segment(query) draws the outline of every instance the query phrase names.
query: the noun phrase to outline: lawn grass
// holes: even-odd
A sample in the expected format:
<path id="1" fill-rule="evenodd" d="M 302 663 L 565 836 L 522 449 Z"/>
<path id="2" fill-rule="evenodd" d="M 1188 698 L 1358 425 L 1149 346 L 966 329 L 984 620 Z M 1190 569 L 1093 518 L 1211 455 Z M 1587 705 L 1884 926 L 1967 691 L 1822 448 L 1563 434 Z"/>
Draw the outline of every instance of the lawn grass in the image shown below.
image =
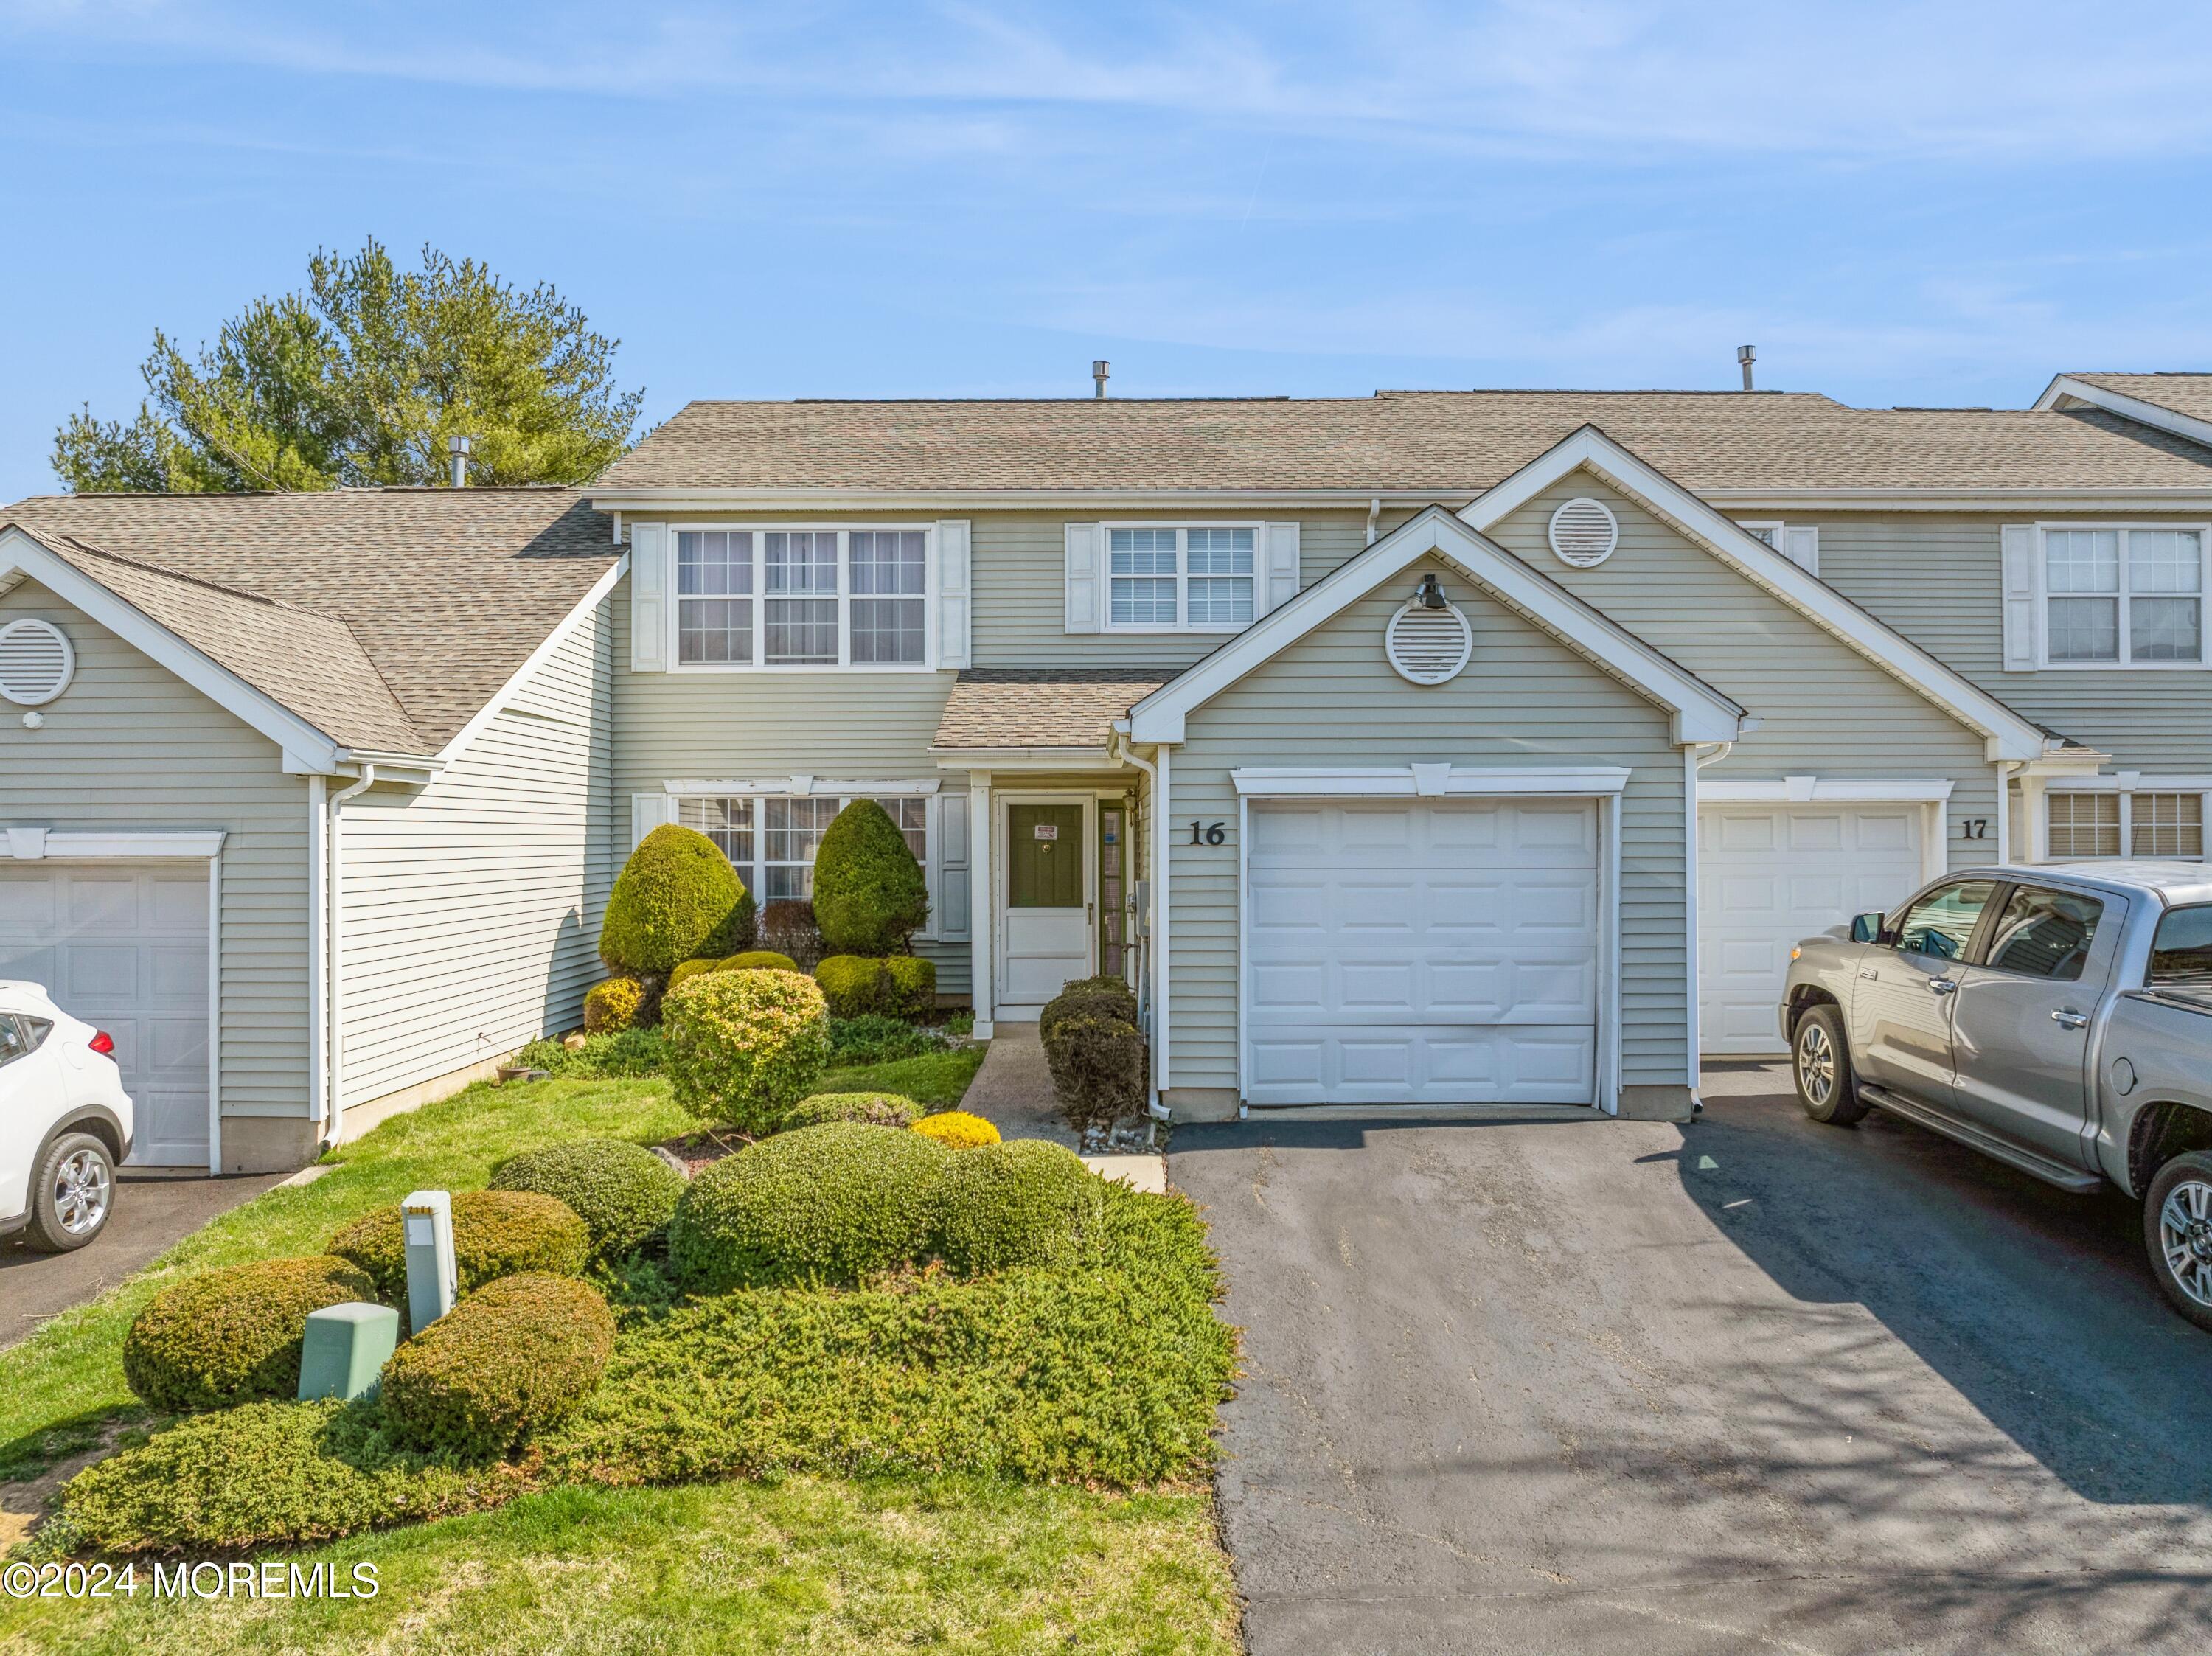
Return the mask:
<path id="1" fill-rule="evenodd" d="M 380 1588 L 374 1599 L 153 1603 L 143 1590 L 134 1602 L 0 1604 L 0 1652 L 183 1653 L 416 1651 L 631 1653 L 805 1651 L 837 1655 L 908 1648 L 995 1653 L 1054 1649 L 1233 1656 L 1237 1647 L 1235 1595 L 1205 1495 L 1118 1495 L 977 1479 L 793 1479 L 642 1489 L 561 1489 L 527 1497 L 493 1512 L 361 1538 L 291 1556 L 300 1562 L 374 1563 Z"/>
<path id="2" fill-rule="evenodd" d="M 814 1090 L 823 1093 L 883 1092 L 908 1096 L 931 1111 L 951 1109 L 963 1097 L 983 1059 L 985 1046 L 975 1045 L 871 1066 L 834 1070 L 827 1072 Z"/>

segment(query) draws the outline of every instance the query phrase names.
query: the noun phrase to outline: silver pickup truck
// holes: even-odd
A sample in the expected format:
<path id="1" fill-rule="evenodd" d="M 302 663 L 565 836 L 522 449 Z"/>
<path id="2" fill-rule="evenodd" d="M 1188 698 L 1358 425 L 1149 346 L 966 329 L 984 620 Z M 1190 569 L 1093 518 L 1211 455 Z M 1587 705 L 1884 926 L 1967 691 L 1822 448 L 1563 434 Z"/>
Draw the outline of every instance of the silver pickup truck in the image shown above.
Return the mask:
<path id="1" fill-rule="evenodd" d="M 2183 1315 L 2212 1331 L 2212 865 L 2172 862 L 2115 860 L 1961 870 L 1928 885 L 1890 914 L 1870 913 L 1795 948 L 1779 1011 L 1802 1107 L 1816 1120 L 1849 1125 L 1874 1107 L 1911 1120 L 2063 1188 L 2087 1193 L 2110 1183 L 2140 1201 L 2153 1274 Z"/>

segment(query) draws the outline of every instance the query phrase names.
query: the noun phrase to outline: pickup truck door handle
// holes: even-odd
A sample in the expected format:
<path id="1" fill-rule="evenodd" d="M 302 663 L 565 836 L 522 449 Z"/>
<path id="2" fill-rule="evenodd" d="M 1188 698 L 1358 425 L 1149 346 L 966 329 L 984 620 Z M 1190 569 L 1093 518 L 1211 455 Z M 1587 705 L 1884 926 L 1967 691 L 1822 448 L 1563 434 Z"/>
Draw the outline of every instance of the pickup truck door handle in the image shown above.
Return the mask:
<path id="1" fill-rule="evenodd" d="M 1877 970 L 1871 968 L 1861 968 L 1858 975 L 1863 979 L 1878 980 L 1880 975 Z"/>
<path id="2" fill-rule="evenodd" d="M 2057 1009 L 2050 1013 L 2051 1019 L 2063 1028 L 2073 1030 L 2084 1028 L 2089 1020 L 2086 1014 L 2072 1009 Z"/>
<path id="3" fill-rule="evenodd" d="M 1929 990 L 1933 993 L 1941 996 L 1954 994 L 1958 987 L 1956 981 L 1947 977 L 1934 977 L 1927 980 Z"/>

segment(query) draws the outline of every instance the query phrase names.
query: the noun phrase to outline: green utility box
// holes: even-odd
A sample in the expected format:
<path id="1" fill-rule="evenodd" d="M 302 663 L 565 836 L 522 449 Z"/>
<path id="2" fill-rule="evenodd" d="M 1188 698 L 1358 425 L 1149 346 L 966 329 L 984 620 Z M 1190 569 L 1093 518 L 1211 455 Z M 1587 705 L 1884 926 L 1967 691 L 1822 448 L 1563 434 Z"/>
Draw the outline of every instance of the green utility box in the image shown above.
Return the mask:
<path id="1" fill-rule="evenodd" d="M 382 1365 L 393 1355 L 398 1339 L 399 1317 L 392 1307 L 364 1302 L 347 1302 L 313 1311 L 307 1318 L 298 1396 L 301 1401 L 333 1397 L 351 1400 L 372 1395 L 378 1387 Z"/>

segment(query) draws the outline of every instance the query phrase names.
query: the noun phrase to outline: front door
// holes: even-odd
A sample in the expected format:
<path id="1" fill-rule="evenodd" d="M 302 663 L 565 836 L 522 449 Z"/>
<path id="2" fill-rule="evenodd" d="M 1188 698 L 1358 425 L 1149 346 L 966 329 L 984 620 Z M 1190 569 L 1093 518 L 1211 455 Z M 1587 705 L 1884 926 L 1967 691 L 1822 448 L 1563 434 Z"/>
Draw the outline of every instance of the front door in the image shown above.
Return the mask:
<path id="1" fill-rule="evenodd" d="M 1069 981 L 1092 973 L 1090 799 L 1065 797 L 1054 799 L 1008 800 L 1005 806 L 1005 846 L 997 1016 L 1016 1020 L 1031 1018 Z"/>

